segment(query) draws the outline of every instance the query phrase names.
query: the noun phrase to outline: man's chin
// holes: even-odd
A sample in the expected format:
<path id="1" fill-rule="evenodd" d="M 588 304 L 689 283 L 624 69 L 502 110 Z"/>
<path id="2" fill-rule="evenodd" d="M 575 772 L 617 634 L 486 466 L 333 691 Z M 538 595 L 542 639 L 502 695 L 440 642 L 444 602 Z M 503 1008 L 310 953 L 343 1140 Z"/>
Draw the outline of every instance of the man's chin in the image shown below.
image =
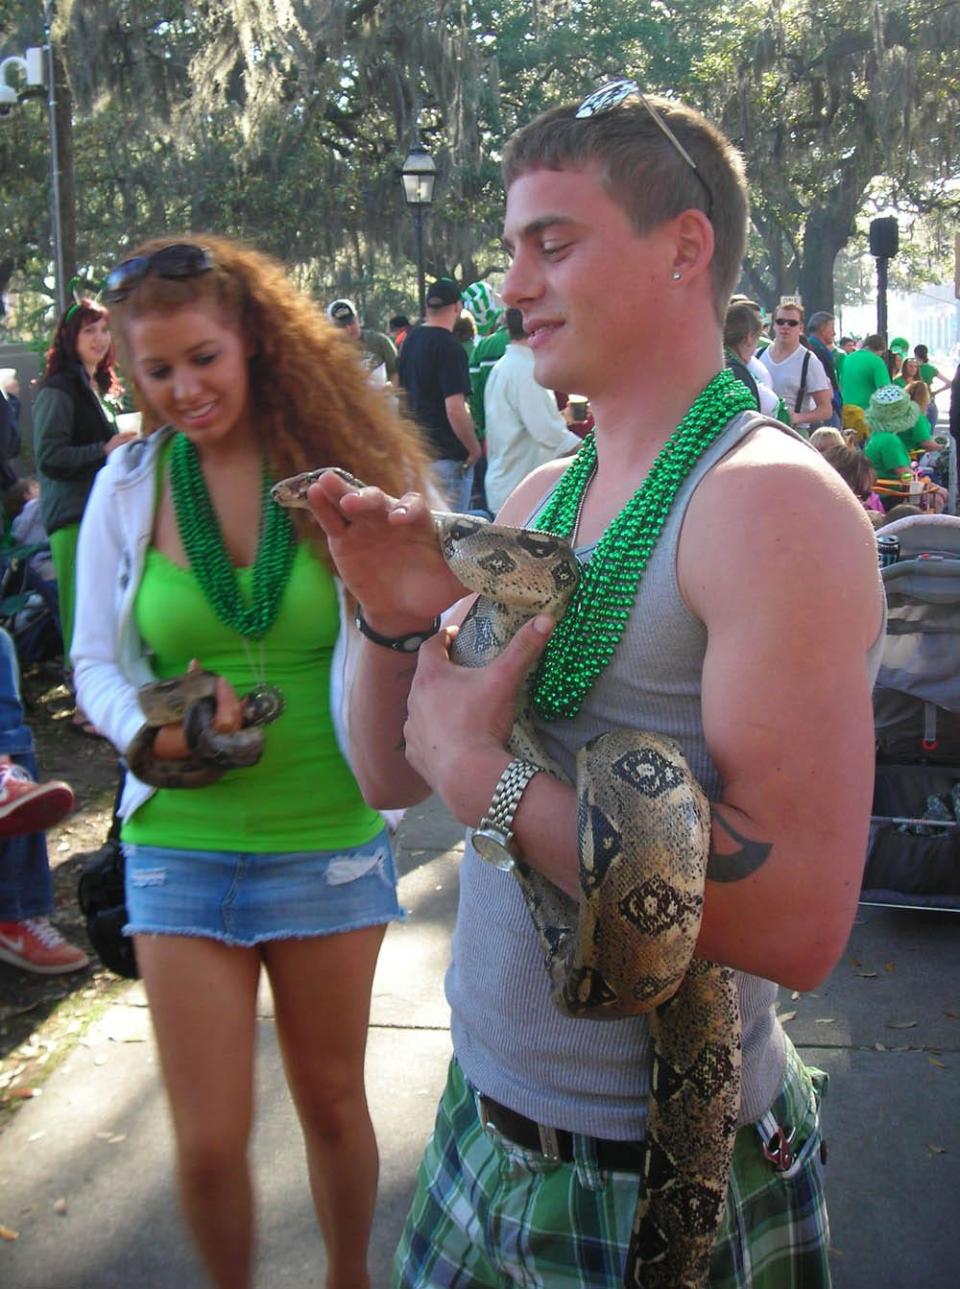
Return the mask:
<path id="1" fill-rule="evenodd" d="M 577 389 L 576 385 L 570 383 L 574 378 L 572 373 L 562 362 L 553 360 L 552 356 L 546 353 L 539 354 L 535 352 L 534 357 L 534 377 L 537 383 L 543 387 L 552 391 L 566 392 L 570 389 Z"/>

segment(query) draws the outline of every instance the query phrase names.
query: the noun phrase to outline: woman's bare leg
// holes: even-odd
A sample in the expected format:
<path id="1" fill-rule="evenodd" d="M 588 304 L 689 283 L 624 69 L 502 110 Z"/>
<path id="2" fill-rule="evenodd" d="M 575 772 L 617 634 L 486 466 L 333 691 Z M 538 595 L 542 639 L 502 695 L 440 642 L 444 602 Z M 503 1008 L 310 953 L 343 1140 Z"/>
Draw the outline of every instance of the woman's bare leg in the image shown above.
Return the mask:
<path id="1" fill-rule="evenodd" d="M 247 1155 L 252 1119 L 256 1000 L 260 963 L 259 950 L 231 947 L 214 940 L 190 936 L 135 936 L 137 958 L 146 989 L 174 1124 L 182 1208 L 213 1284 L 219 1289 L 250 1289 L 252 1281 L 253 1202 Z"/>
<path id="2" fill-rule="evenodd" d="M 262 947 L 273 990 L 277 1028 L 289 1084 L 303 1129 L 313 1198 L 328 1254 L 327 1289 L 368 1289 L 367 1253 L 376 1197 L 379 1164 L 376 1143 L 367 1105 L 364 1082 L 364 1061 L 373 975 L 385 927 L 378 926 L 335 935 L 270 942 Z"/>

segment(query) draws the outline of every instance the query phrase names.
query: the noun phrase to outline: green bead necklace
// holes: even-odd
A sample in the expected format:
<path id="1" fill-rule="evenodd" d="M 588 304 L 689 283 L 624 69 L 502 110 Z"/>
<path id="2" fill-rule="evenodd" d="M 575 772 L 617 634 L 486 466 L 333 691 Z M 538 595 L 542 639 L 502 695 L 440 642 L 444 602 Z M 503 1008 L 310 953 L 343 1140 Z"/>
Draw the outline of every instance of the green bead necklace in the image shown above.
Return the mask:
<path id="1" fill-rule="evenodd" d="M 592 559 L 581 567 L 580 581 L 568 607 L 552 633 L 534 679 L 532 695 L 534 710 L 546 720 L 575 717 L 587 692 L 611 660 L 624 631 L 638 591 L 639 584 L 680 487 L 702 454 L 720 435 L 734 416 L 756 406 L 749 390 L 726 369 L 711 380 L 658 453 L 645 480 L 621 512 L 609 524 L 595 547 Z M 588 435 L 536 521 L 535 528 L 569 539 L 574 536 L 583 500 L 598 463 L 593 433 Z"/>
<path id="2" fill-rule="evenodd" d="M 174 439 L 170 459 L 171 488 L 180 536 L 192 570 L 207 600 L 221 621 L 244 637 L 261 640 L 273 624 L 292 568 L 296 544 L 294 530 L 287 511 L 271 499 L 270 492 L 271 480 L 265 467 L 261 487 L 260 532 L 253 571 L 251 604 L 246 606 L 206 487 L 196 447 L 186 435 L 178 433 Z"/>

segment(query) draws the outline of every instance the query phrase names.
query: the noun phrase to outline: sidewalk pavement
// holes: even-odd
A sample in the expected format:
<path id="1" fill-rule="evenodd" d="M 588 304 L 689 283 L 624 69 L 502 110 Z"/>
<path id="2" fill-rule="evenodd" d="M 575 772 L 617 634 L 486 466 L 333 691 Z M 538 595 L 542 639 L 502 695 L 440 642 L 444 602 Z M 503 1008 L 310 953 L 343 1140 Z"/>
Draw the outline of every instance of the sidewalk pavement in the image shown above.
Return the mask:
<path id="1" fill-rule="evenodd" d="M 954 1289 L 960 1273 L 960 916 L 861 908 L 845 957 L 824 987 L 795 999 L 782 990 L 781 1014 L 806 1061 L 828 1071 L 832 1080 L 825 1116 L 835 1289 Z M 8 1289 L 197 1289 L 205 1284 L 178 1211 L 173 1184 L 171 1137 L 142 990 L 135 983 L 88 1033 L 35 1099 L 26 1103 L 0 1139 L 0 1224 L 19 1232 L 19 1239 L 0 1243 L 0 1285 Z M 461 831 L 434 801 L 409 813 L 403 827 L 401 896 L 410 920 L 388 931 L 375 982 L 367 1068 L 368 1089 L 382 1156 L 380 1196 L 371 1255 L 373 1285 L 383 1289 L 450 1052 L 442 979 L 455 911 Z M 253 1151 L 259 1215 L 258 1284 L 263 1289 L 323 1289 L 324 1254 L 311 1208 L 298 1126 L 284 1084 L 267 992 L 260 1005 L 257 1122 Z"/>

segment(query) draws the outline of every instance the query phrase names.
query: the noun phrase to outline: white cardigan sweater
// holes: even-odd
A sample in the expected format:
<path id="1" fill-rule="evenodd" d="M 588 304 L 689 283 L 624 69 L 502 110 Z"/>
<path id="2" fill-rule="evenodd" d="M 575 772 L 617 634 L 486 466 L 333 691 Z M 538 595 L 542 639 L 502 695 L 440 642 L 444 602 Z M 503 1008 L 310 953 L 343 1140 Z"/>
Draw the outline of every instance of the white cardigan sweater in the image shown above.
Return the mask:
<path id="1" fill-rule="evenodd" d="M 137 696 L 138 688 L 156 679 L 133 618 L 133 608 L 154 526 L 157 493 L 156 466 L 158 452 L 174 431 L 166 426 L 145 439 L 137 439 L 113 452 L 98 475 L 81 523 L 77 559 L 77 600 L 75 630 L 71 651 L 78 704 L 122 754 L 145 721 Z M 339 747 L 351 768 L 349 725 L 349 687 L 354 673 L 359 636 L 346 616 L 342 584 L 336 580 L 342 622 L 332 660 L 330 706 Z M 119 812 L 125 820 L 156 791 L 128 772 Z M 386 811 L 383 818 L 393 828 L 403 812 Z"/>

